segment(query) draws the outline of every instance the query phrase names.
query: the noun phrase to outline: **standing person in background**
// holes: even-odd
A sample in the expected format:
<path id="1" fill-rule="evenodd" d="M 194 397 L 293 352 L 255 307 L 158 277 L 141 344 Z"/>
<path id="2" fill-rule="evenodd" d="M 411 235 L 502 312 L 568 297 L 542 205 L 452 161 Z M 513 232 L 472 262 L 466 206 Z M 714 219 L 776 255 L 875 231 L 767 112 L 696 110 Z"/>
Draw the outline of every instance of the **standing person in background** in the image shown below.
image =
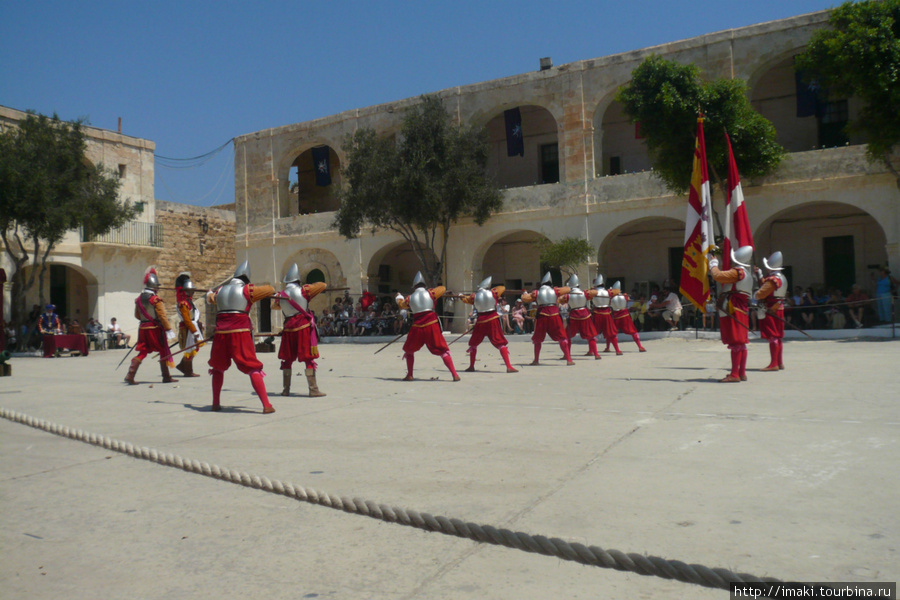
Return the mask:
<path id="1" fill-rule="evenodd" d="M 876 282 L 875 292 L 876 306 L 879 321 L 883 323 L 889 323 L 893 321 L 892 308 L 892 294 L 898 283 L 896 279 L 892 277 L 889 269 L 885 267 L 880 270 L 880 275 Z"/>
<path id="2" fill-rule="evenodd" d="M 443 335 L 438 318 L 435 312 L 435 303 L 447 291 L 443 285 L 428 290 L 422 273 L 418 272 L 413 283 L 413 290 L 408 298 L 400 298 L 398 304 L 402 310 L 408 309 L 413 314 L 413 322 L 403 348 L 408 371 L 404 381 L 413 381 L 414 355 L 424 344 L 432 354 L 440 357 L 451 374 L 454 381 L 460 381 L 450 354 L 448 345 Z"/>
<path id="3" fill-rule="evenodd" d="M 273 308 L 282 310 L 284 318 L 278 357 L 281 361 L 281 368 L 283 375 L 283 387 L 282 396 L 290 396 L 293 361 L 305 363 L 305 371 L 310 397 L 322 397 L 326 395 L 317 388 L 316 372 L 317 366 L 315 359 L 319 358 L 317 333 L 314 315 L 309 309 L 309 301 L 324 291 L 328 285 L 323 282 L 301 285 L 298 265 L 294 262 L 282 282 L 286 284 L 283 291 L 275 295 L 276 301 Z"/>
<path id="4" fill-rule="evenodd" d="M 204 344 L 202 340 L 203 336 L 202 325 L 200 318 L 200 312 L 195 305 L 193 298 L 196 289 L 189 273 L 183 272 L 177 277 L 175 283 L 177 307 L 181 320 L 179 324 L 178 339 L 180 349 L 184 351 L 180 363 L 174 367 L 187 377 L 200 377 L 192 368 L 192 361 Z"/>
<path id="5" fill-rule="evenodd" d="M 782 273 L 783 257 L 781 251 L 776 251 L 768 259 L 764 258 L 763 262 L 768 274 L 764 277 L 760 277 L 761 273 L 757 268 L 757 276 L 760 280 L 760 287 L 756 294 L 759 307 L 759 329 L 762 337 L 768 340 L 770 352 L 770 364 L 761 371 L 776 371 L 784 369 L 783 354 L 784 322 L 784 308 L 783 303 L 788 293 L 788 282 Z"/>
<path id="6" fill-rule="evenodd" d="M 255 285 L 250 282 L 250 269 L 248 261 L 244 261 L 236 270 L 232 278 L 227 282 L 209 291 L 206 296 L 207 302 L 217 306 L 216 327 L 209 364 L 212 377 L 212 411 L 221 411 L 220 396 L 224 381 L 224 373 L 234 362 L 239 370 L 250 377 L 252 387 L 257 394 L 263 406 L 263 414 L 275 413 L 275 408 L 270 404 L 264 381 L 263 365 L 258 359 L 253 341 L 252 326 L 249 316 L 249 312 L 253 304 L 275 295 L 275 288 L 267 285 Z"/>
<path id="7" fill-rule="evenodd" d="M 497 286 L 490 289 L 492 278 L 488 277 L 480 283 L 476 292 L 467 296 L 458 296 L 462 302 L 473 306 L 477 313 L 476 321 L 469 339 L 469 347 L 467 351 L 470 357 L 470 364 L 466 371 L 474 372 L 478 345 L 487 337 L 491 344 L 498 349 L 509 373 L 519 372 L 511 365 L 508 348 L 508 342 L 500 325 L 502 318 L 498 313 L 498 305 L 505 290 L 505 286 Z"/>
<path id="8" fill-rule="evenodd" d="M 716 282 L 725 286 L 719 297 L 720 307 L 720 333 L 722 341 L 731 351 L 731 373 L 720 381 L 728 383 L 746 381 L 746 371 L 749 318 L 748 314 L 749 300 L 753 287 L 754 279 L 750 270 L 750 262 L 753 251 L 753 246 L 744 246 L 732 251 L 731 261 L 734 266 L 725 272 L 718 269 L 719 261 L 716 257 L 709 258 L 709 271 Z"/>
<path id="9" fill-rule="evenodd" d="M 135 300 L 135 316 L 140 322 L 138 340 L 135 346 L 138 354 L 132 361 L 124 381 L 131 385 L 136 385 L 135 375 L 144 358 L 151 352 L 158 352 L 163 383 L 172 383 L 178 381 L 170 375 L 169 368 L 175 366 L 168 346 L 168 342 L 175 339 L 176 335 L 168 320 L 164 302 L 157 294 L 160 285 L 156 269 L 151 266 L 144 275 L 144 290 Z"/>
<path id="10" fill-rule="evenodd" d="M 627 308 L 628 299 L 628 295 L 621 292 L 621 284 L 618 280 L 609 291 L 610 295 L 610 304 L 612 311 L 612 315 L 617 331 L 626 334 L 631 335 L 640 352 L 646 352 L 646 349 L 642 346 L 639 334 Z M 607 350 L 608 348 L 609 340 L 607 340 Z"/>
<path id="11" fill-rule="evenodd" d="M 522 295 L 523 302 L 528 303 L 534 301 L 538 304 L 534 325 L 534 333 L 532 337 L 532 342 L 534 346 L 534 359 L 531 365 L 539 365 L 539 361 L 542 343 L 548 334 L 552 340 L 558 342 L 568 365 L 573 365 L 568 337 L 560 314 L 559 299 L 570 291 L 568 287 L 555 288 L 552 284 L 551 274 L 547 272 L 542 280 L 539 288 L 531 293 L 526 293 Z"/>

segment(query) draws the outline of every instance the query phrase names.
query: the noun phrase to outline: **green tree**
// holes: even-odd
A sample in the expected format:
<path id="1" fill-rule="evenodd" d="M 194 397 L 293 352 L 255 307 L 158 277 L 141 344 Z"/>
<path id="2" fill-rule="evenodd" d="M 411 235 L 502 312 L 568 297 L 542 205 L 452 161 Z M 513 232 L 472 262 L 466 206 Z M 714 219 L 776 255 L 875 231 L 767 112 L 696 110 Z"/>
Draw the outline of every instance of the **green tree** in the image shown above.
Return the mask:
<path id="1" fill-rule="evenodd" d="M 648 149 L 654 172 L 673 193 L 685 194 L 690 185 L 698 111 L 705 115 L 704 126 L 708 166 L 715 182 L 726 196 L 726 185 L 728 152 L 724 132 L 728 133 L 741 175 L 750 179 L 773 172 L 784 157 L 784 150 L 777 141 L 775 127 L 750 106 L 745 81 L 737 79 L 701 80 L 701 70 L 694 64 L 682 65 L 658 56 L 650 56 L 632 72 L 632 81 L 618 91 L 617 98 L 630 120 L 640 123 L 641 132 Z"/>
<path id="2" fill-rule="evenodd" d="M 129 202 L 121 203 L 118 198 L 120 182 L 116 176 L 107 174 L 101 166 L 89 166 L 85 159 L 86 144 L 81 122 L 65 122 L 58 118 L 30 113 L 22 121 L 0 133 L 0 235 L 7 255 L 14 266 L 12 304 L 13 323 L 18 328 L 26 318 L 25 296 L 38 280 L 39 303 L 44 304 L 44 282 L 48 258 L 53 249 L 69 231 L 81 227 L 94 234 L 102 234 L 134 218 L 139 210 Z M 26 277 L 25 267 L 30 264 L 34 267 Z"/>
<path id="3" fill-rule="evenodd" d="M 846 2 L 832 11 L 828 21 L 832 28 L 818 31 L 813 36 L 805 51 L 797 60 L 797 66 L 809 80 L 815 80 L 832 96 L 844 97 L 857 96 L 864 102 L 864 106 L 849 127 L 865 134 L 868 141 L 867 153 L 871 160 L 883 162 L 897 179 L 897 184 L 900 188 L 900 157 L 897 153 L 900 146 L 900 0 L 868 0 L 859 2 Z"/>
<path id="4" fill-rule="evenodd" d="M 540 261 L 542 266 L 551 269 L 555 268 L 565 272 L 570 275 L 575 273 L 580 266 L 588 262 L 595 252 L 593 247 L 586 239 L 571 237 L 567 237 L 555 242 L 544 239 L 537 244 L 540 251 Z"/>
<path id="5" fill-rule="evenodd" d="M 344 172 L 345 187 L 339 192 L 341 204 L 335 218 L 335 227 L 348 239 L 357 237 L 363 227 L 396 231 L 406 240 L 419 259 L 428 284 L 440 282 L 442 266 L 446 261 L 450 227 L 462 217 L 471 217 L 479 226 L 503 205 L 499 189 L 486 175 L 488 147 L 484 130 L 458 125 L 447 113 L 437 97 L 423 97 L 422 102 L 410 109 L 404 117 L 398 140 L 378 135 L 371 129 L 360 129 L 345 140 L 348 164 Z M 440 240 L 440 254 L 435 251 Z"/>

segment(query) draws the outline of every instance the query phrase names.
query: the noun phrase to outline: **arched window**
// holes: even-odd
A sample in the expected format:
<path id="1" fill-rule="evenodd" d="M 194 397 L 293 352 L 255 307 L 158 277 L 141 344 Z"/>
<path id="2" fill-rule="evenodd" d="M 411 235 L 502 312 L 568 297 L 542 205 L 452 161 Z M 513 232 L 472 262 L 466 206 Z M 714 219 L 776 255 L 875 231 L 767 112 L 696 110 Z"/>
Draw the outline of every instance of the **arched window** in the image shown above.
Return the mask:
<path id="1" fill-rule="evenodd" d="M 314 269 L 307 274 L 305 283 L 309 284 L 313 283 L 322 282 L 326 282 L 325 276 L 323 272 L 319 269 Z"/>

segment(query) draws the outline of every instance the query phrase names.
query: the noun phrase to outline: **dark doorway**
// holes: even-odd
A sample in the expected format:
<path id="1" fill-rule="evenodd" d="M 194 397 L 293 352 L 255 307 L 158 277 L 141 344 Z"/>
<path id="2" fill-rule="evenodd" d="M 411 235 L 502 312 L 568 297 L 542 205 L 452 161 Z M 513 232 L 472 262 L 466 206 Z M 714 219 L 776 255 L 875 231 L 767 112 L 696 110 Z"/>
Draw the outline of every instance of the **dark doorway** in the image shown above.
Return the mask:
<path id="1" fill-rule="evenodd" d="M 325 282 L 325 276 L 323 272 L 319 269 L 314 269 L 309 272 L 306 278 L 306 283 L 308 284 L 321 282 Z"/>
<path id="2" fill-rule="evenodd" d="M 555 183 L 559 182 L 559 169 L 558 144 L 554 143 L 542 145 L 540 149 L 541 155 L 541 169 L 542 183 Z"/>
<path id="3" fill-rule="evenodd" d="M 669 247 L 669 253 L 668 276 L 671 281 L 674 282 L 674 291 L 677 293 L 680 288 L 680 279 L 684 253 L 684 248 L 680 247 Z"/>
<path id="4" fill-rule="evenodd" d="M 855 269 L 854 235 L 847 236 L 823 237 L 823 259 L 826 289 L 835 288 L 839 289 L 847 294 L 856 279 Z"/>
<path id="5" fill-rule="evenodd" d="M 264 333 L 272 332 L 271 315 L 271 306 L 270 301 L 266 299 L 258 303 L 259 311 L 258 315 L 259 323 L 259 332 Z"/>
<path id="6" fill-rule="evenodd" d="M 50 294 L 50 302 L 56 306 L 56 313 L 62 317 L 68 316 L 67 296 L 66 292 L 67 272 L 67 267 L 60 265 L 50 265 L 50 284 L 49 288 Z"/>

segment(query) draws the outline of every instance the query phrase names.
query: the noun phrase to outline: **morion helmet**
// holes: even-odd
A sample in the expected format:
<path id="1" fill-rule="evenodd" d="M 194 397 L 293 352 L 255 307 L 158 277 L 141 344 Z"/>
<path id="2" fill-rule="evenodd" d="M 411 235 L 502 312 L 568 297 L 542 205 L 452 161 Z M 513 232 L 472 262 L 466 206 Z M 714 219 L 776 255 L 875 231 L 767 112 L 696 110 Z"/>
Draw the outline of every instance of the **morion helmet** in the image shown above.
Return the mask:
<path id="1" fill-rule="evenodd" d="M 147 270 L 144 277 L 143 282 L 145 288 L 154 290 L 154 291 L 159 289 L 160 285 L 157 273 L 154 267 L 150 266 Z"/>
<path id="2" fill-rule="evenodd" d="M 178 275 L 175 281 L 175 285 L 176 289 L 180 288 L 186 292 L 192 292 L 196 290 L 196 288 L 192 280 L 189 272 L 183 272 Z"/>
<path id="3" fill-rule="evenodd" d="M 604 277 L 602 274 L 598 274 L 596 278 L 594 279 L 593 284 L 592 284 L 594 288 L 599 288 L 603 286 L 604 281 Z"/>
<path id="4" fill-rule="evenodd" d="M 569 278 L 566 283 L 566 286 L 572 288 L 578 288 L 580 284 L 579 278 L 574 274 L 572 274 Z"/>
<path id="5" fill-rule="evenodd" d="M 426 287 L 425 278 L 419 270 L 415 277 L 412 285 L 413 289 L 420 287 Z"/>
<path id="6" fill-rule="evenodd" d="M 298 265 L 295 263 L 293 263 L 284 278 L 282 283 L 300 283 L 300 277 Z"/>
<path id="7" fill-rule="evenodd" d="M 754 250 L 752 246 L 740 246 L 737 250 L 732 249 L 731 254 L 732 263 L 733 262 L 742 267 L 749 268 L 752 256 Z"/>
<path id="8" fill-rule="evenodd" d="M 552 280 L 551 273 L 548 271 L 544 276 L 540 282 L 542 286 L 545 285 L 552 285 Z"/>
<path id="9" fill-rule="evenodd" d="M 246 283 L 250 283 L 250 271 L 249 260 L 246 260 L 238 266 L 234 273 L 233 278 L 242 279 Z"/>
<path id="10" fill-rule="evenodd" d="M 492 276 L 489 276 L 483 280 L 478 286 L 479 289 L 490 289 L 492 281 Z"/>
<path id="11" fill-rule="evenodd" d="M 763 263 L 766 269 L 770 271 L 779 271 L 783 270 L 783 255 L 779 250 L 774 253 L 767 258 L 769 259 L 763 258 Z"/>

